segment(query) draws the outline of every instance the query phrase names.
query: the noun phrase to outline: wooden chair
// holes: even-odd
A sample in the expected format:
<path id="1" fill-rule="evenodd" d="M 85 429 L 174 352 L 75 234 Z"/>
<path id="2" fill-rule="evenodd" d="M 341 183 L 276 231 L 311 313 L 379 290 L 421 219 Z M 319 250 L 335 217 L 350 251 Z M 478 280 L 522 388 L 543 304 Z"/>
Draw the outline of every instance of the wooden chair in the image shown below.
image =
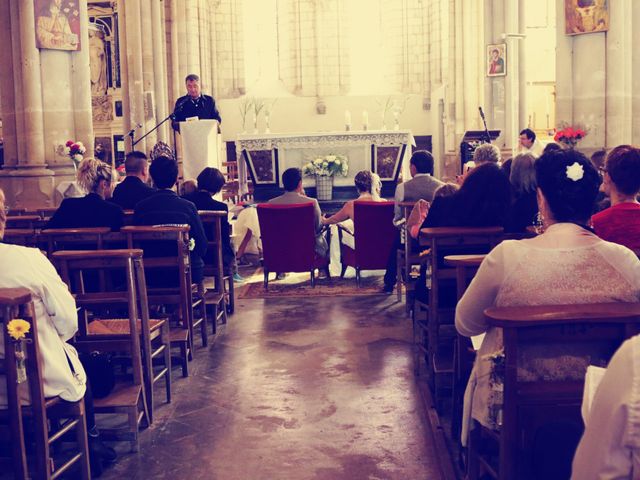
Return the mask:
<path id="1" fill-rule="evenodd" d="M 205 277 L 213 277 L 213 288 L 207 288 L 205 295 L 205 303 L 213 307 L 213 333 L 216 333 L 218 319 L 223 324 L 227 323 L 228 304 L 233 304 L 234 288 L 232 275 L 224 273 L 222 238 L 221 234 L 222 230 L 222 220 L 227 216 L 227 212 L 213 211 L 198 211 L 207 237 L 207 252 L 204 259 L 205 264 L 204 271 Z"/>
<path id="2" fill-rule="evenodd" d="M 104 239 L 111 231 L 109 227 L 94 227 L 90 228 L 69 228 L 49 229 L 41 230 L 40 235 L 41 239 L 46 243 L 48 256 L 51 256 L 55 251 L 64 250 L 100 250 L 104 248 Z"/>
<path id="3" fill-rule="evenodd" d="M 409 233 L 407 227 L 407 221 L 416 202 L 400 202 L 399 206 L 402 210 L 403 214 L 403 220 L 400 226 L 400 230 L 402 249 L 397 249 L 397 281 L 396 285 L 398 302 L 402 300 L 402 288 L 404 285 L 405 295 L 405 308 L 408 316 L 413 309 L 414 292 L 416 279 L 411 277 L 411 271 L 412 265 L 416 265 L 420 263 L 419 253 L 412 252 L 412 238 Z"/>
<path id="4" fill-rule="evenodd" d="M 475 358 L 475 353 L 470 338 L 457 334 L 454 340 L 452 398 L 451 437 L 455 443 L 459 438 L 463 409 L 463 397 L 468 382 Z M 458 301 L 463 296 L 469 283 L 476 273 L 486 255 L 449 255 L 444 257 L 445 265 L 456 268 L 456 288 Z"/>
<path id="5" fill-rule="evenodd" d="M 342 266 L 341 277 L 345 274 L 347 266 L 353 267 L 356 271 L 356 284 L 360 287 L 361 270 L 377 270 L 386 268 L 390 253 L 393 247 L 397 231 L 393 224 L 394 210 L 394 202 L 355 201 L 354 206 L 354 232 L 351 232 L 338 223 L 339 240 Z M 343 238 L 346 234 L 353 236 L 355 249 L 343 244 Z"/>
<path id="6" fill-rule="evenodd" d="M 315 268 L 328 268 L 328 258 L 318 256 L 315 250 L 316 237 L 314 215 L 314 208 L 312 203 L 283 205 L 259 204 L 257 210 L 263 247 L 264 266 L 264 289 L 268 290 L 269 273 L 300 272 L 310 272 L 311 286 L 315 288 Z"/>
<path id="7" fill-rule="evenodd" d="M 91 340 L 117 338 L 121 340 L 130 335 L 130 320 L 126 318 L 113 318 L 114 314 L 122 313 L 127 308 L 131 298 L 135 298 L 138 315 L 137 330 L 140 335 L 140 340 L 145 389 L 149 418 L 149 423 L 153 423 L 155 404 L 153 385 L 164 378 L 167 404 L 171 402 L 171 364 L 168 320 L 162 319 L 151 319 L 149 315 L 146 282 L 141 250 L 98 250 L 96 251 L 59 251 L 53 254 L 53 259 L 59 267 L 65 280 L 79 286 L 74 291 L 79 306 L 86 302 L 90 307 L 83 310 L 79 330 L 82 336 L 88 336 Z M 82 275 L 93 270 L 101 270 L 109 272 L 120 272 L 124 279 L 124 285 L 118 285 L 107 291 L 103 290 L 98 293 L 88 293 L 84 291 L 82 281 L 70 282 L 73 277 L 82 279 Z M 99 319 L 94 317 L 99 304 L 107 306 L 101 314 Z M 154 360 L 162 361 L 158 368 L 154 368 Z M 88 322 L 90 312 L 94 314 L 93 321 Z M 132 277 L 135 289 L 130 293 Z"/>
<path id="8" fill-rule="evenodd" d="M 34 247 L 38 246 L 37 230 L 31 229 L 23 229 L 14 228 L 10 229 L 6 229 L 3 236 L 2 241 L 7 244 L 18 245 L 29 247 Z"/>
<path id="9" fill-rule="evenodd" d="M 429 382 L 435 394 L 436 406 L 441 407 L 442 392 L 450 383 L 453 372 L 453 340 L 457 336 L 453 324 L 455 309 L 455 300 L 452 300 L 451 305 L 441 305 L 448 287 L 453 289 L 457 270 L 444 264 L 444 256 L 452 254 L 486 254 L 502 239 L 503 227 L 440 227 L 421 229 L 419 240 L 421 246 L 429 249 L 429 254 L 423 258 L 427 284 L 427 299 L 416 299 L 416 306 L 414 310 L 413 321 L 414 340 L 416 344 L 415 373 L 420 375 L 421 353 L 425 354 Z"/>
<path id="10" fill-rule="evenodd" d="M 151 322 L 145 307 L 144 296 L 144 284 L 135 271 L 133 260 L 142 258 L 142 250 L 98 250 L 94 251 L 58 251 L 53 254 L 53 259 L 61 272 L 61 276 L 75 295 L 80 312 L 79 328 L 75 344 L 78 350 L 89 352 L 97 351 L 125 354 L 131 366 L 132 376 L 118 382 L 112 392 L 106 398 L 94 398 L 94 407 L 96 414 L 125 413 L 128 419 L 126 429 L 101 429 L 104 437 L 130 441 L 132 451 L 138 451 L 139 425 L 144 421 L 147 425 L 151 423 L 147 395 L 154 377 L 151 368 L 152 355 L 150 343 L 151 333 L 160 330 L 165 322 L 162 320 Z M 126 287 L 124 291 L 85 292 L 82 276 L 91 271 L 108 271 L 125 270 Z M 169 362 L 165 367 L 169 397 L 170 393 Z M 123 311 L 127 312 L 126 319 L 119 318 Z M 143 368 L 143 351 L 145 359 Z"/>
<path id="11" fill-rule="evenodd" d="M 5 358 L 0 361 L 0 374 L 6 378 L 7 386 L 7 410 L 0 409 L 0 420 L 4 423 L 9 422 L 10 430 L 13 475 L 17 479 L 29 479 L 24 439 L 23 414 L 31 417 L 33 422 L 35 445 L 35 471 L 32 477 L 46 480 L 58 478 L 76 464 L 79 468 L 75 478 L 90 479 L 89 456 L 85 412 L 83 399 L 77 402 L 66 402 L 58 397 L 44 398 L 43 383 L 38 338 L 37 323 L 34 319 L 34 308 L 30 291 L 23 288 L 0 289 L 0 327 L 2 331 Z M 6 327 L 8 322 L 15 318 L 21 318 L 30 323 L 30 330 L 23 345 L 25 357 L 26 380 L 20 379 L 16 363 L 16 349 L 12 346 L 16 343 L 9 335 Z M 78 449 L 69 459 L 54 469 L 54 463 L 51 454 L 51 446 L 66 433 L 74 431 Z M 31 403 L 27 406 L 21 404 L 19 384 L 23 381 L 27 381 Z M 48 420 L 65 420 L 57 432 L 49 435 Z"/>
<path id="12" fill-rule="evenodd" d="M 189 375 L 188 362 L 193 354 L 194 317 L 193 308 L 201 304 L 204 311 L 204 301 L 200 298 L 194 298 L 194 292 L 191 280 L 191 268 L 188 245 L 189 241 L 189 226 L 129 226 L 121 228 L 121 233 L 126 236 L 128 248 L 139 248 L 145 252 L 144 260 L 149 306 L 162 309 L 168 307 L 173 310 L 174 325 L 170 329 L 170 344 L 180 349 L 180 361 L 184 378 Z M 204 344 L 207 334 L 207 326 L 205 321 L 199 321 Z M 157 282 L 159 276 L 168 281 L 166 285 Z"/>
<path id="13" fill-rule="evenodd" d="M 503 329 L 504 357 L 502 424 L 499 432 L 480 427 L 473 429 L 470 442 L 468 479 L 475 480 L 484 475 L 503 480 L 514 479 L 569 478 L 572 459 L 583 429 L 580 411 L 587 363 L 607 363 L 624 340 L 640 332 L 640 304 L 618 303 L 599 304 L 489 308 L 485 312 L 488 324 Z M 572 372 L 571 379 L 539 379 L 529 372 L 534 361 L 556 345 L 565 354 L 577 352 L 584 357 L 585 368 Z M 553 464 L 548 466 L 552 473 L 546 472 L 540 458 L 533 458 L 538 451 Z M 558 438 L 562 431 L 568 433 L 558 445 L 550 445 L 544 441 L 551 437 Z M 551 431 L 552 435 L 544 436 Z"/>

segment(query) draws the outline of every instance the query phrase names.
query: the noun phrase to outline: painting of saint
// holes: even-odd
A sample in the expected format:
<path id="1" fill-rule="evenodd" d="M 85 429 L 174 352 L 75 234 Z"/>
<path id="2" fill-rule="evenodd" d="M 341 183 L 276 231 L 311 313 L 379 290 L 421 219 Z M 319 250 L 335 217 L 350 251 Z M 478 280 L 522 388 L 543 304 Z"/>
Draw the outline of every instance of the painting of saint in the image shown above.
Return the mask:
<path id="1" fill-rule="evenodd" d="M 80 48 L 80 30 L 79 7 L 78 0 L 35 0 L 35 16 L 36 38 L 36 47 L 43 49 L 51 49 L 73 51 L 78 51 Z"/>
<path id="2" fill-rule="evenodd" d="M 504 44 L 487 45 L 487 76 L 493 77 L 496 76 L 506 76 L 506 45 Z"/>
<path id="3" fill-rule="evenodd" d="M 609 27 L 608 0 L 565 0 L 565 34 L 572 35 L 601 32 L 607 31 Z"/>

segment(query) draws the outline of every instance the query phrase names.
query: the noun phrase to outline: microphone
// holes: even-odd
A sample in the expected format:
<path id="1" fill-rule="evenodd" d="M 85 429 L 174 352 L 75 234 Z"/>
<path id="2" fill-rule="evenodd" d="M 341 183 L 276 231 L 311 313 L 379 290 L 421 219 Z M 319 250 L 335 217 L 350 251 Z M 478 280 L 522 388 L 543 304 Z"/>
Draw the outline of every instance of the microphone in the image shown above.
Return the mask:
<path id="1" fill-rule="evenodd" d="M 482 119 L 485 120 L 485 117 L 482 107 L 477 107 L 479 108 L 479 112 Z"/>

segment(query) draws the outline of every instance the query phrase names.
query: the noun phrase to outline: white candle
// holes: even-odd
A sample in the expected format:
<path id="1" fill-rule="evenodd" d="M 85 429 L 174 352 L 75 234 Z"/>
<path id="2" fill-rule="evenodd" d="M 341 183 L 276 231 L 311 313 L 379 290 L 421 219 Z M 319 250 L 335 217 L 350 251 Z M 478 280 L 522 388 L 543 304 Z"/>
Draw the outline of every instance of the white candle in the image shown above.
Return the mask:
<path id="1" fill-rule="evenodd" d="M 368 125 L 369 119 L 367 110 L 363 110 L 362 114 L 362 118 L 363 126 L 366 130 L 366 128 Z"/>
<path id="2" fill-rule="evenodd" d="M 346 110 L 345 113 L 345 125 L 350 126 L 351 124 L 351 114 L 349 110 Z"/>

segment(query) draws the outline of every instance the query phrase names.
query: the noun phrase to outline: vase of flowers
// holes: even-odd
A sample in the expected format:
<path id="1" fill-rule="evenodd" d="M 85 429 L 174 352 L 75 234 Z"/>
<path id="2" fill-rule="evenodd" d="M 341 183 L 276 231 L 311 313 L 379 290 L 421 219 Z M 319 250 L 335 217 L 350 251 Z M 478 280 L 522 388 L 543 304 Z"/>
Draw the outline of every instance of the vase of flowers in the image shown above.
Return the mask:
<path id="1" fill-rule="evenodd" d="M 83 159 L 83 155 L 86 153 L 86 149 L 82 142 L 75 142 L 72 140 L 68 140 L 65 145 L 64 152 L 72 161 L 73 164 L 76 171 L 79 164 Z"/>
<path id="2" fill-rule="evenodd" d="M 336 175 L 346 176 L 348 173 L 348 162 L 347 157 L 343 155 L 330 154 L 323 156 L 319 156 L 305 164 L 302 169 L 304 176 L 315 176 L 316 182 L 316 196 L 318 200 L 332 200 L 333 177 Z"/>
<path id="3" fill-rule="evenodd" d="M 557 130 L 554 136 L 554 141 L 559 142 L 565 145 L 570 149 L 574 149 L 579 141 L 587 135 L 586 131 L 580 128 L 569 126 L 565 126 L 563 129 Z"/>

